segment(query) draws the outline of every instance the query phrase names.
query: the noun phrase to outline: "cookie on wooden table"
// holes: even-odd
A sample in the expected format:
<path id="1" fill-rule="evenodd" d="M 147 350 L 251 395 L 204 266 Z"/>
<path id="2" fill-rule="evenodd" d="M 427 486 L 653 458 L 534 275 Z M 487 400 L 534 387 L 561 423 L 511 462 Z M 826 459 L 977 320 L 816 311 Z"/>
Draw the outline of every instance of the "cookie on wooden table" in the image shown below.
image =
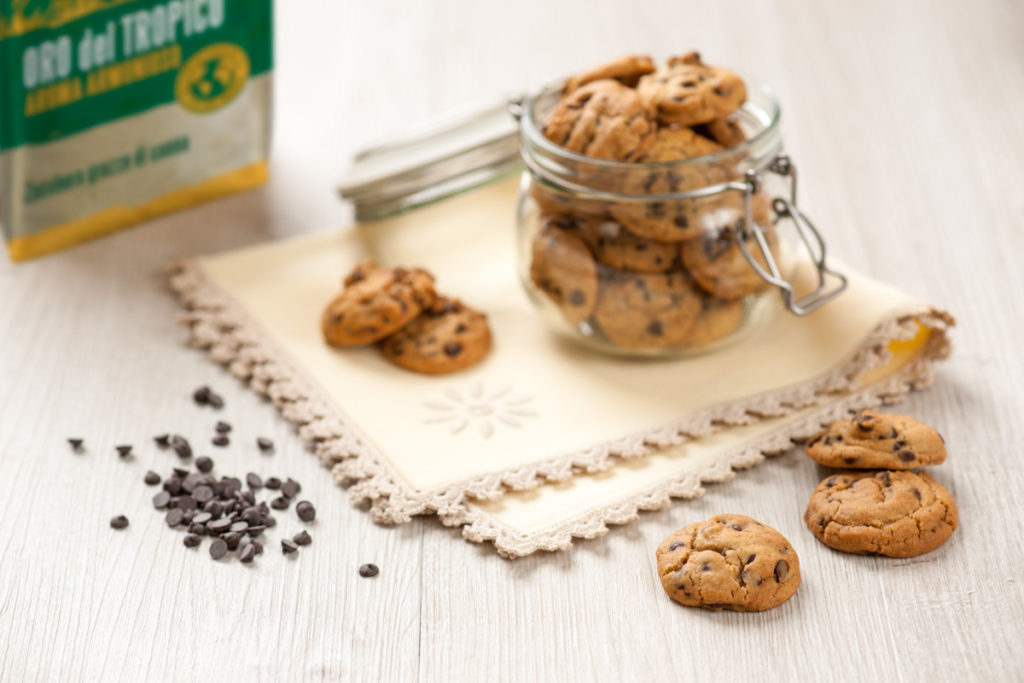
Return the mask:
<path id="1" fill-rule="evenodd" d="M 851 418 L 838 420 L 809 440 L 805 447 L 807 455 L 820 464 L 832 467 L 903 470 L 907 470 L 922 466 L 942 464 L 946 458 L 946 448 L 941 435 L 933 428 L 906 415 L 878 413 L 870 410 L 865 410 Z"/>
<path id="2" fill-rule="evenodd" d="M 387 268 L 379 267 L 373 260 L 360 263 L 345 279 L 343 291 L 328 304 L 322 316 L 322 330 L 326 341 L 333 346 L 346 346 L 368 344 L 388 336 L 408 323 L 435 301 L 434 277 L 424 269 Z"/>
<path id="3" fill-rule="evenodd" d="M 912 557 L 932 551 L 944 543 L 955 530 L 958 520 L 957 506 L 950 492 L 924 472 L 884 471 L 860 471 L 832 475 L 821 482 L 812 494 L 805 513 L 805 523 L 816 537 L 830 547 L 847 553 L 884 555 L 894 557 Z"/>
<path id="4" fill-rule="evenodd" d="M 800 583 L 799 559 L 787 539 L 774 529 L 744 515 L 721 514 L 702 522 L 691 524 L 671 534 L 661 542 L 656 552 L 659 578 L 667 594 L 681 604 L 715 610 L 726 609 L 736 611 L 763 611 L 780 605 L 795 593 Z"/>
<path id="5" fill-rule="evenodd" d="M 458 300 L 439 297 L 430 308 L 404 327 L 379 343 L 379 347 L 386 359 L 399 366 L 422 374 L 443 374 L 458 371 L 474 365 L 486 356 L 492 345 L 491 332 L 485 315 L 470 308 Z"/>

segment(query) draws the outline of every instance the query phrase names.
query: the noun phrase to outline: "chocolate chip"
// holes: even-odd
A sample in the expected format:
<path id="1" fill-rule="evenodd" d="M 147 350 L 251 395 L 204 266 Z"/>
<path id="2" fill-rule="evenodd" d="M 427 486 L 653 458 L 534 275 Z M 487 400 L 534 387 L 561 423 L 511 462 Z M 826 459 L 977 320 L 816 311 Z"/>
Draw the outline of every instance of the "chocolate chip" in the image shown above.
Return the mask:
<path id="1" fill-rule="evenodd" d="M 824 445 L 828 446 L 832 444 L 833 440 L 833 435 L 829 435 L 825 438 Z"/>
<path id="2" fill-rule="evenodd" d="M 257 437 L 257 444 L 258 448 L 262 451 L 270 451 L 274 449 L 274 445 L 273 441 L 268 438 L 264 437 Z"/>
<path id="3" fill-rule="evenodd" d="M 182 510 L 185 511 L 195 510 L 198 506 L 195 498 L 189 495 L 179 497 L 177 507 Z"/>
<path id="4" fill-rule="evenodd" d="M 204 524 L 196 522 L 194 517 L 187 529 L 188 533 L 196 535 L 201 536 L 206 534 L 206 529 Z"/>
<path id="5" fill-rule="evenodd" d="M 255 490 L 262 488 L 263 484 L 262 479 L 256 474 L 251 472 L 246 475 L 246 481 L 250 489 Z"/>
<path id="6" fill-rule="evenodd" d="M 84 443 L 84 440 L 80 438 L 68 438 L 67 440 L 73 451 L 80 451 Z"/>
<path id="7" fill-rule="evenodd" d="M 290 504 L 290 500 L 284 496 L 279 496 L 270 502 L 271 507 L 277 510 L 284 510 L 288 508 Z"/>
<path id="8" fill-rule="evenodd" d="M 901 440 L 894 442 L 892 452 L 896 452 L 906 447 L 906 442 Z"/>
<path id="9" fill-rule="evenodd" d="M 193 518 L 193 522 L 197 524 L 205 524 L 213 520 L 213 516 L 211 512 L 205 511 L 198 512 Z"/>
<path id="10" fill-rule="evenodd" d="M 115 447 L 118 454 L 120 458 L 126 458 L 132 454 L 132 445 L 119 445 Z"/>
<path id="11" fill-rule="evenodd" d="M 204 504 L 202 508 L 204 512 L 208 512 L 215 519 L 219 518 L 222 515 L 223 511 L 221 502 L 215 499 L 213 499 Z"/>
<path id="12" fill-rule="evenodd" d="M 897 430 L 894 426 L 888 438 L 897 438 L 898 436 L 898 432 Z"/>
<path id="13" fill-rule="evenodd" d="M 298 503 L 296 510 L 298 517 L 305 522 L 310 522 L 314 520 L 316 516 L 316 511 L 313 505 L 307 501 L 303 501 Z"/>
<path id="14" fill-rule="evenodd" d="M 226 447 L 229 443 L 229 439 L 226 435 L 220 434 L 212 439 L 212 444 L 218 447 Z"/>
<path id="15" fill-rule="evenodd" d="M 901 460 L 905 462 L 909 462 L 913 461 L 916 457 L 914 453 L 908 450 L 904 450 L 899 453 L 898 456 Z"/>
<path id="16" fill-rule="evenodd" d="M 292 540 L 296 544 L 300 546 L 305 546 L 310 544 L 312 539 L 307 531 L 302 531 L 295 535 Z"/>
<path id="17" fill-rule="evenodd" d="M 774 567 L 774 577 L 776 581 L 781 583 L 789 577 L 790 572 L 788 563 L 784 560 L 779 560 Z"/>
<path id="18" fill-rule="evenodd" d="M 210 391 L 207 398 L 207 402 L 212 408 L 216 409 L 220 409 L 224 406 L 224 402 L 221 396 L 211 391 Z"/>
<path id="19" fill-rule="evenodd" d="M 171 446 L 178 456 L 180 458 L 184 459 L 192 456 L 192 450 L 188 441 L 180 435 L 175 435 L 171 437 Z"/>
<path id="20" fill-rule="evenodd" d="M 180 468 L 176 467 L 173 470 L 174 475 L 180 479 L 185 477 L 189 475 L 189 470 L 184 468 Z"/>
<path id="21" fill-rule="evenodd" d="M 684 543 L 680 541 L 676 541 L 671 544 L 670 545 L 668 549 L 669 551 L 673 551 L 684 545 Z"/>
<path id="22" fill-rule="evenodd" d="M 161 481 L 161 477 L 156 472 L 152 471 L 148 471 L 144 477 L 144 483 L 151 486 L 158 485 Z"/>
<path id="23" fill-rule="evenodd" d="M 376 577 L 379 573 L 379 568 L 374 564 L 365 564 L 360 567 L 358 571 L 360 576 L 366 578 Z"/>
<path id="24" fill-rule="evenodd" d="M 293 479 L 289 478 L 282 484 L 281 489 L 283 495 L 288 498 L 292 498 L 300 492 L 301 488 L 300 484 Z"/>
<path id="25" fill-rule="evenodd" d="M 202 540 L 200 536 L 194 533 L 190 533 L 185 536 L 183 540 L 183 544 L 187 547 L 191 548 L 196 547 L 200 545 Z"/>
<path id="26" fill-rule="evenodd" d="M 225 534 L 221 537 L 227 545 L 228 549 L 232 551 L 236 550 L 239 546 L 243 537 L 243 532 L 231 532 Z"/>
<path id="27" fill-rule="evenodd" d="M 120 530 L 127 528 L 129 526 L 129 522 L 128 518 L 124 515 L 120 515 L 113 517 L 110 521 L 110 526 L 115 529 Z"/>
<path id="28" fill-rule="evenodd" d="M 282 484 L 279 478 L 275 477 L 271 477 L 266 479 L 264 483 L 265 488 L 272 490 L 276 490 L 280 489 Z"/>
<path id="29" fill-rule="evenodd" d="M 224 557 L 228 551 L 227 543 L 222 538 L 214 540 L 209 549 L 210 555 L 214 560 L 218 560 Z"/>
<path id="30" fill-rule="evenodd" d="M 664 332 L 664 328 L 661 322 L 656 320 L 651 322 L 646 329 L 649 335 L 658 337 L 662 336 Z"/>
<path id="31" fill-rule="evenodd" d="M 184 519 L 184 511 L 178 508 L 174 508 L 169 510 L 165 517 L 165 521 L 169 527 L 175 527 L 182 523 Z"/>
<path id="32" fill-rule="evenodd" d="M 883 482 L 885 486 L 891 485 L 891 477 L 889 471 L 883 471 L 877 475 L 879 479 Z"/>
<path id="33" fill-rule="evenodd" d="M 578 289 L 573 289 L 570 293 L 568 299 L 569 303 L 574 306 L 583 306 L 586 302 L 586 297 L 582 291 Z"/>
<path id="34" fill-rule="evenodd" d="M 175 496 L 181 493 L 181 480 L 175 476 L 164 481 L 163 485 L 163 489 L 171 495 Z"/>
<path id="35" fill-rule="evenodd" d="M 859 458 L 856 456 L 848 456 L 843 458 L 843 462 L 846 464 L 851 465 L 858 461 Z"/>
<path id="36" fill-rule="evenodd" d="M 206 485 L 201 485 L 194 487 L 193 496 L 197 502 L 204 504 L 213 499 L 214 497 L 214 493 L 212 488 Z"/>
<path id="37" fill-rule="evenodd" d="M 242 549 L 239 556 L 240 561 L 247 564 L 252 562 L 257 553 L 256 547 L 251 543 L 247 543 Z"/>
<path id="38" fill-rule="evenodd" d="M 914 487 L 911 487 L 911 492 L 919 502 L 921 499 L 921 494 L 918 488 Z"/>
<path id="39" fill-rule="evenodd" d="M 171 494 L 166 491 L 161 491 L 153 497 L 152 501 L 154 508 L 159 509 L 165 508 L 169 505 Z"/>
<path id="40" fill-rule="evenodd" d="M 168 448 L 170 444 L 170 434 L 162 434 L 154 437 L 154 441 L 157 446 L 162 449 Z"/>
<path id="41" fill-rule="evenodd" d="M 210 394 L 210 388 L 207 386 L 201 386 L 193 392 L 192 398 L 197 405 L 205 405 L 208 403 Z"/>
<path id="42" fill-rule="evenodd" d="M 298 548 L 297 544 L 296 544 L 291 540 L 286 538 L 281 540 L 282 552 L 284 554 L 289 554 L 295 552 Z"/>
<path id="43" fill-rule="evenodd" d="M 195 464 L 196 468 L 202 473 L 206 473 L 210 472 L 213 468 L 214 464 L 211 458 L 207 456 L 201 456 L 195 460 Z"/>
<path id="44" fill-rule="evenodd" d="M 244 521 L 237 521 L 232 524 L 229 529 L 231 533 L 245 532 L 248 528 L 248 523 Z"/>
<path id="45" fill-rule="evenodd" d="M 229 423 L 222 421 L 218 421 L 215 426 L 215 431 L 220 434 L 226 434 L 232 431 L 232 427 Z"/>
<path id="46" fill-rule="evenodd" d="M 458 342 L 446 342 L 443 347 L 443 351 L 447 357 L 456 357 L 462 352 L 463 348 L 462 344 Z"/>

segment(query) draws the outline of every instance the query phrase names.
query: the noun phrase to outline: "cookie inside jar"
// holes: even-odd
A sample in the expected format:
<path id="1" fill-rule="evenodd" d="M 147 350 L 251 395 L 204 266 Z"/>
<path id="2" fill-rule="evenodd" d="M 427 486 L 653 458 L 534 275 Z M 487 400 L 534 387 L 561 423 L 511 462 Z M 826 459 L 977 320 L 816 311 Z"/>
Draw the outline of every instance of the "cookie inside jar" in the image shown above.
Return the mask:
<path id="1" fill-rule="evenodd" d="M 788 268 L 787 250 L 777 228 L 773 200 L 786 189 L 766 182 L 749 183 L 750 173 L 763 169 L 781 150 L 777 104 L 767 88 L 747 82 L 732 71 L 706 63 L 692 51 L 659 64 L 647 55 L 629 55 L 572 76 L 561 86 L 544 91 L 527 102 L 521 122 L 523 157 L 526 165 L 519 206 L 519 248 L 523 283 L 535 302 L 560 329 L 601 349 L 631 355 L 674 355 L 706 351 L 734 338 L 767 308 L 762 303 L 772 287 L 764 275 Z"/>

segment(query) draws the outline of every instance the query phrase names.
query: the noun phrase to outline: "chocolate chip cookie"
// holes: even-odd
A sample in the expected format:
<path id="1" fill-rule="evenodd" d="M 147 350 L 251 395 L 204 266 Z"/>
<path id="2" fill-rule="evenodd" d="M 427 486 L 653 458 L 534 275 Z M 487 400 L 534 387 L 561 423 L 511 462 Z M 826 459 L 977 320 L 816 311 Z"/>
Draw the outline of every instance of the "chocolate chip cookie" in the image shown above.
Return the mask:
<path id="1" fill-rule="evenodd" d="M 670 59 L 668 67 L 642 77 L 637 86 L 636 91 L 642 100 L 653 108 L 660 123 L 690 126 L 705 123 L 728 116 L 746 101 L 746 88 L 742 78 L 727 69 L 704 64 L 696 51 L 680 57 Z"/>
<path id="2" fill-rule="evenodd" d="M 682 244 L 681 257 L 685 266 L 702 290 L 723 299 L 733 300 L 762 291 L 770 285 L 758 274 L 747 260 L 736 241 L 736 237 L 743 225 L 744 220 L 740 219 L 729 226 L 710 231 Z M 744 241 L 748 251 L 763 268 L 767 269 L 767 262 L 757 242 L 752 236 Z M 774 230 L 767 230 L 764 234 L 773 255 L 777 255 L 777 237 Z"/>
<path id="3" fill-rule="evenodd" d="M 726 148 L 734 147 L 746 140 L 746 135 L 737 121 L 732 118 L 726 117 L 722 117 L 694 127 L 694 130 L 699 134 L 716 142 Z"/>
<path id="4" fill-rule="evenodd" d="M 699 297 L 687 276 L 679 271 L 663 273 L 634 273 L 601 267 L 599 271 L 599 286 L 597 303 L 594 309 L 594 318 L 606 338 L 615 345 L 630 349 L 657 349 L 679 345 L 686 338 L 701 309 Z"/>
<path id="5" fill-rule="evenodd" d="M 787 539 L 774 529 L 743 515 L 721 514 L 702 522 L 691 524 L 670 535 L 661 542 L 656 553 L 659 578 L 666 592 L 672 599 L 682 604 L 715 610 L 762 611 L 781 605 L 795 593 L 800 583 L 799 559 Z"/>
<path id="6" fill-rule="evenodd" d="M 821 482 L 812 495 L 804 516 L 806 524 L 816 537 L 830 547 L 847 553 L 878 554 L 893 557 L 912 557 L 932 551 L 949 538 L 957 526 L 958 512 L 954 499 L 947 490 L 927 474 L 886 470 L 853 472 L 833 475 Z"/>
<path id="7" fill-rule="evenodd" d="M 604 79 L 583 85 L 562 99 L 551 112 L 544 126 L 543 133 L 551 141 L 569 150 L 586 156 L 617 161 L 637 160 L 653 141 L 656 127 L 649 107 L 641 100 L 636 91 L 614 80 Z"/>
<path id="8" fill-rule="evenodd" d="M 662 272 L 670 270 L 677 265 L 679 256 L 679 244 L 675 242 L 667 242 L 652 240 L 638 236 L 625 228 L 619 222 L 597 216 L 578 216 L 575 221 L 580 233 L 592 250 L 597 261 L 613 268 L 641 272 Z"/>
<path id="9" fill-rule="evenodd" d="M 345 279 L 343 291 L 328 304 L 322 316 L 322 330 L 327 343 L 336 346 L 348 346 L 372 343 L 393 333 L 408 323 L 435 301 L 434 277 L 424 269 L 382 268 L 372 261 L 361 262 Z"/>
<path id="10" fill-rule="evenodd" d="M 946 449 L 942 437 L 935 429 L 906 415 L 878 413 L 866 410 L 851 418 L 837 421 L 808 441 L 804 450 L 815 461 L 825 466 L 873 469 L 908 470 L 921 466 L 942 464 L 946 458 Z"/>
<path id="11" fill-rule="evenodd" d="M 378 343 L 379 347 L 389 361 L 401 367 L 423 374 L 444 374 L 464 369 L 475 364 L 485 357 L 491 347 L 492 341 L 490 329 L 485 315 L 470 308 L 457 300 L 438 296 L 433 304 L 418 317 L 397 332 Z"/>
<path id="12" fill-rule="evenodd" d="M 576 228 L 574 221 L 570 216 L 549 216 L 543 218 L 543 226 L 534 239 L 531 252 L 530 277 L 535 286 L 556 304 L 568 322 L 575 326 L 589 318 L 594 309 L 598 291 L 597 268 L 593 255 Z"/>
<path id="13" fill-rule="evenodd" d="M 685 347 L 690 350 L 698 350 L 726 337 L 735 331 L 741 324 L 744 314 L 744 306 L 742 301 L 737 300 L 729 301 L 705 295 L 700 297 L 701 309 L 694 324 L 684 340 Z"/>
<path id="14" fill-rule="evenodd" d="M 635 87 L 641 76 L 654 72 L 655 66 L 650 56 L 646 55 L 626 55 L 600 65 L 567 79 L 563 87 L 563 94 L 569 94 L 588 83 L 605 79 L 615 80 L 628 87 Z"/>

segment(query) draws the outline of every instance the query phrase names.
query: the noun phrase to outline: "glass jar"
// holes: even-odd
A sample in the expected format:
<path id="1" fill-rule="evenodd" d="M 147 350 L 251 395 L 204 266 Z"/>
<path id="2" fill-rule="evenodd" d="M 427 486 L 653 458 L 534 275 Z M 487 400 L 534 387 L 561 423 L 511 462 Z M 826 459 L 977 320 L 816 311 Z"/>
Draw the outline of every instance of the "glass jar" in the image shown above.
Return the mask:
<path id="1" fill-rule="evenodd" d="M 795 206 L 796 170 L 782 150 L 779 104 L 767 86 L 747 78 L 748 101 L 728 119 L 742 131 L 745 140 L 719 152 L 681 160 L 632 162 L 610 161 L 576 154 L 548 140 L 540 129 L 561 95 L 554 86 L 511 105 L 520 126 L 520 151 L 524 165 L 517 207 L 519 275 L 533 303 L 558 330 L 601 350 L 628 355 L 680 355 L 707 351 L 729 342 L 770 313 L 766 302 L 774 287 L 780 291 L 786 309 L 803 316 L 837 295 L 845 286 L 845 278 L 826 267 L 824 245 L 813 225 Z M 802 260 L 817 271 L 817 286 L 797 294 L 789 280 Z M 782 230 L 784 222 L 795 229 Z"/>

